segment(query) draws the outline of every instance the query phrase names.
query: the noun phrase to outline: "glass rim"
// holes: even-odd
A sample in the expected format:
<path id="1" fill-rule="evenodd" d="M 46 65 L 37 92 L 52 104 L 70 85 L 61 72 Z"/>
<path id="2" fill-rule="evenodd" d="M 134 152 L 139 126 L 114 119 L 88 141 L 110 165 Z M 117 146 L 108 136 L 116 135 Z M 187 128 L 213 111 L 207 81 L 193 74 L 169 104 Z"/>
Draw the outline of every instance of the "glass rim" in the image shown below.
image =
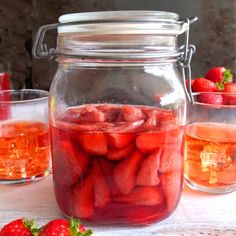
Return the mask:
<path id="1" fill-rule="evenodd" d="M 236 95 L 236 92 L 232 93 L 221 91 L 205 91 L 207 92 L 203 91 L 201 92 L 192 92 L 193 95 L 208 94 L 217 94 L 228 95 L 233 94 L 231 95 Z"/>
<path id="2" fill-rule="evenodd" d="M 223 99 L 222 101 L 222 104 L 216 104 L 206 103 L 199 101 L 197 101 L 196 97 L 202 94 L 212 94 L 226 96 L 231 96 L 236 98 L 236 93 L 232 93 L 221 91 L 215 91 L 207 92 L 201 91 L 203 92 L 192 92 L 193 100 L 193 105 L 198 105 L 207 107 L 218 108 L 236 108 L 236 101 L 235 104 L 225 104 Z M 224 97 L 221 98 L 224 99 Z"/>
<path id="3" fill-rule="evenodd" d="M 44 101 L 48 100 L 49 92 L 45 90 L 37 89 L 7 89 L 9 90 L 4 90 L 0 91 L 0 100 L 0 104 L 23 104 L 35 102 Z M 1 100 L 2 99 L 1 96 L 5 94 L 10 94 L 8 95 L 15 94 L 21 94 L 23 95 L 28 93 L 30 92 L 33 94 L 37 94 L 40 96 L 37 98 L 26 99 L 20 100 Z M 6 99 L 5 97 L 4 99 Z"/>

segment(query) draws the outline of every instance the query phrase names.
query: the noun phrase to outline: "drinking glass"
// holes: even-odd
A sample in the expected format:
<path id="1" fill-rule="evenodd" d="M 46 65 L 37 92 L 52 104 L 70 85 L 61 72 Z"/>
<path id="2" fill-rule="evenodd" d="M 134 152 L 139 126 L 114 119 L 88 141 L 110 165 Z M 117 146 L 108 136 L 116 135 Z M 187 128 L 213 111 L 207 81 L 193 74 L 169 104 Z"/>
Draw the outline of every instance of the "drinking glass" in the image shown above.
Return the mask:
<path id="1" fill-rule="evenodd" d="M 33 182 L 41 179 L 48 174 L 50 161 L 50 145 L 48 127 L 48 93 L 47 91 L 32 89 L 25 89 L 21 90 L 10 90 L 0 91 L 0 109 L 1 113 L 0 120 L 0 184 L 16 184 L 20 183 Z"/>
<path id="2" fill-rule="evenodd" d="M 236 95 L 222 93 L 216 92 L 218 93 L 197 93 L 193 95 L 194 100 L 194 104 L 191 106 L 188 119 L 188 124 L 186 128 L 185 157 L 185 169 L 184 173 L 185 181 L 190 188 L 205 192 L 218 194 L 231 192 L 236 190 L 236 101 Z M 207 104 L 199 101 L 199 98 L 209 97 L 216 98 L 216 104 Z"/>

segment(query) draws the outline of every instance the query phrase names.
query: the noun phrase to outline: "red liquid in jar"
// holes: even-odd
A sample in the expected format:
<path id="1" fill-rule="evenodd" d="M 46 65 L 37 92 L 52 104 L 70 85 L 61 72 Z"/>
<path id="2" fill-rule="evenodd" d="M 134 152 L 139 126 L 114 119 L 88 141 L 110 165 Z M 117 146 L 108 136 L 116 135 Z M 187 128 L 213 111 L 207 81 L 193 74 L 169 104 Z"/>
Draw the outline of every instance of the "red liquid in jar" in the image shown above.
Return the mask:
<path id="1" fill-rule="evenodd" d="M 122 105 L 89 105 L 70 108 L 55 122 L 57 127 L 51 126 L 52 138 L 52 150 L 54 185 L 56 197 L 59 206 L 66 215 L 99 223 L 146 224 L 166 218 L 177 206 L 180 196 L 182 187 L 183 145 L 184 127 L 176 125 L 176 119 L 173 111 L 168 111 L 161 109 L 142 106 Z"/>

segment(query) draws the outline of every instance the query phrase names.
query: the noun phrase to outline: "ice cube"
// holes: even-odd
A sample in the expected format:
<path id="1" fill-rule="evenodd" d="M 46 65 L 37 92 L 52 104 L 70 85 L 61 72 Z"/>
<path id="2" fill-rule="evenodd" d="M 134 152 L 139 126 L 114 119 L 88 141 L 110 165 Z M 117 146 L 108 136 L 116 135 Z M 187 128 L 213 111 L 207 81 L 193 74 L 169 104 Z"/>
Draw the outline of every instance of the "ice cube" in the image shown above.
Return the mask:
<path id="1" fill-rule="evenodd" d="M 200 155 L 202 166 L 202 171 L 208 171 L 213 169 L 216 170 L 221 170 L 229 166 L 229 163 L 230 165 L 232 161 L 228 151 L 228 146 L 226 145 L 209 144 L 204 146 L 204 150 L 200 153 Z"/>
<path id="2" fill-rule="evenodd" d="M 223 170 L 229 166 L 232 162 L 231 156 L 229 154 L 228 145 L 226 145 L 214 144 L 216 143 L 212 144 L 205 145 L 203 151 L 202 150 L 200 154 L 201 164 L 201 170 L 205 172 L 209 171 L 210 172 L 210 176 L 209 183 L 213 184 L 217 182 L 217 171 Z"/>

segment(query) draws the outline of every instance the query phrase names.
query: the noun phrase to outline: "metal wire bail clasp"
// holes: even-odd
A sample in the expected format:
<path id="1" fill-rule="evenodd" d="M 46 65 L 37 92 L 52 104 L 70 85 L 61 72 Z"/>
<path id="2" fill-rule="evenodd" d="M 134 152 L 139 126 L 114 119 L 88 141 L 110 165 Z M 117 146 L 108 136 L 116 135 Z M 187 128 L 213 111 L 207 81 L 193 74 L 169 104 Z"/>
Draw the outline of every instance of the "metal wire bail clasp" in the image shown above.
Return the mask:
<path id="1" fill-rule="evenodd" d="M 35 38 L 32 50 L 32 53 L 34 57 L 39 59 L 42 58 L 47 58 L 51 57 L 55 55 L 55 49 L 53 48 L 48 49 L 46 42 L 45 44 L 44 41 L 45 35 L 47 31 L 57 29 L 59 24 L 60 23 L 54 23 L 56 24 L 51 24 L 45 25 L 40 27 L 37 32 Z"/>
<path id="2" fill-rule="evenodd" d="M 198 18 L 196 17 L 195 17 L 188 19 L 187 17 L 186 22 L 188 25 L 188 27 L 185 33 L 185 43 L 180 49 L 180 55 L 179 63 L 181 67 L 182 71 L 183 82 L 185 91 L 188 98 L 192 105 L 194 102 L 191 86 L 191 64 L 192 56 L 195 52 L 196 51 L 196 47 L 195 46 L 191 44 L 189 46 L 189 34 L 190 24 L 195 22 Z M 188 82 L 188 89 L 185 82 L 185 81 L 187 80 Z"/>

